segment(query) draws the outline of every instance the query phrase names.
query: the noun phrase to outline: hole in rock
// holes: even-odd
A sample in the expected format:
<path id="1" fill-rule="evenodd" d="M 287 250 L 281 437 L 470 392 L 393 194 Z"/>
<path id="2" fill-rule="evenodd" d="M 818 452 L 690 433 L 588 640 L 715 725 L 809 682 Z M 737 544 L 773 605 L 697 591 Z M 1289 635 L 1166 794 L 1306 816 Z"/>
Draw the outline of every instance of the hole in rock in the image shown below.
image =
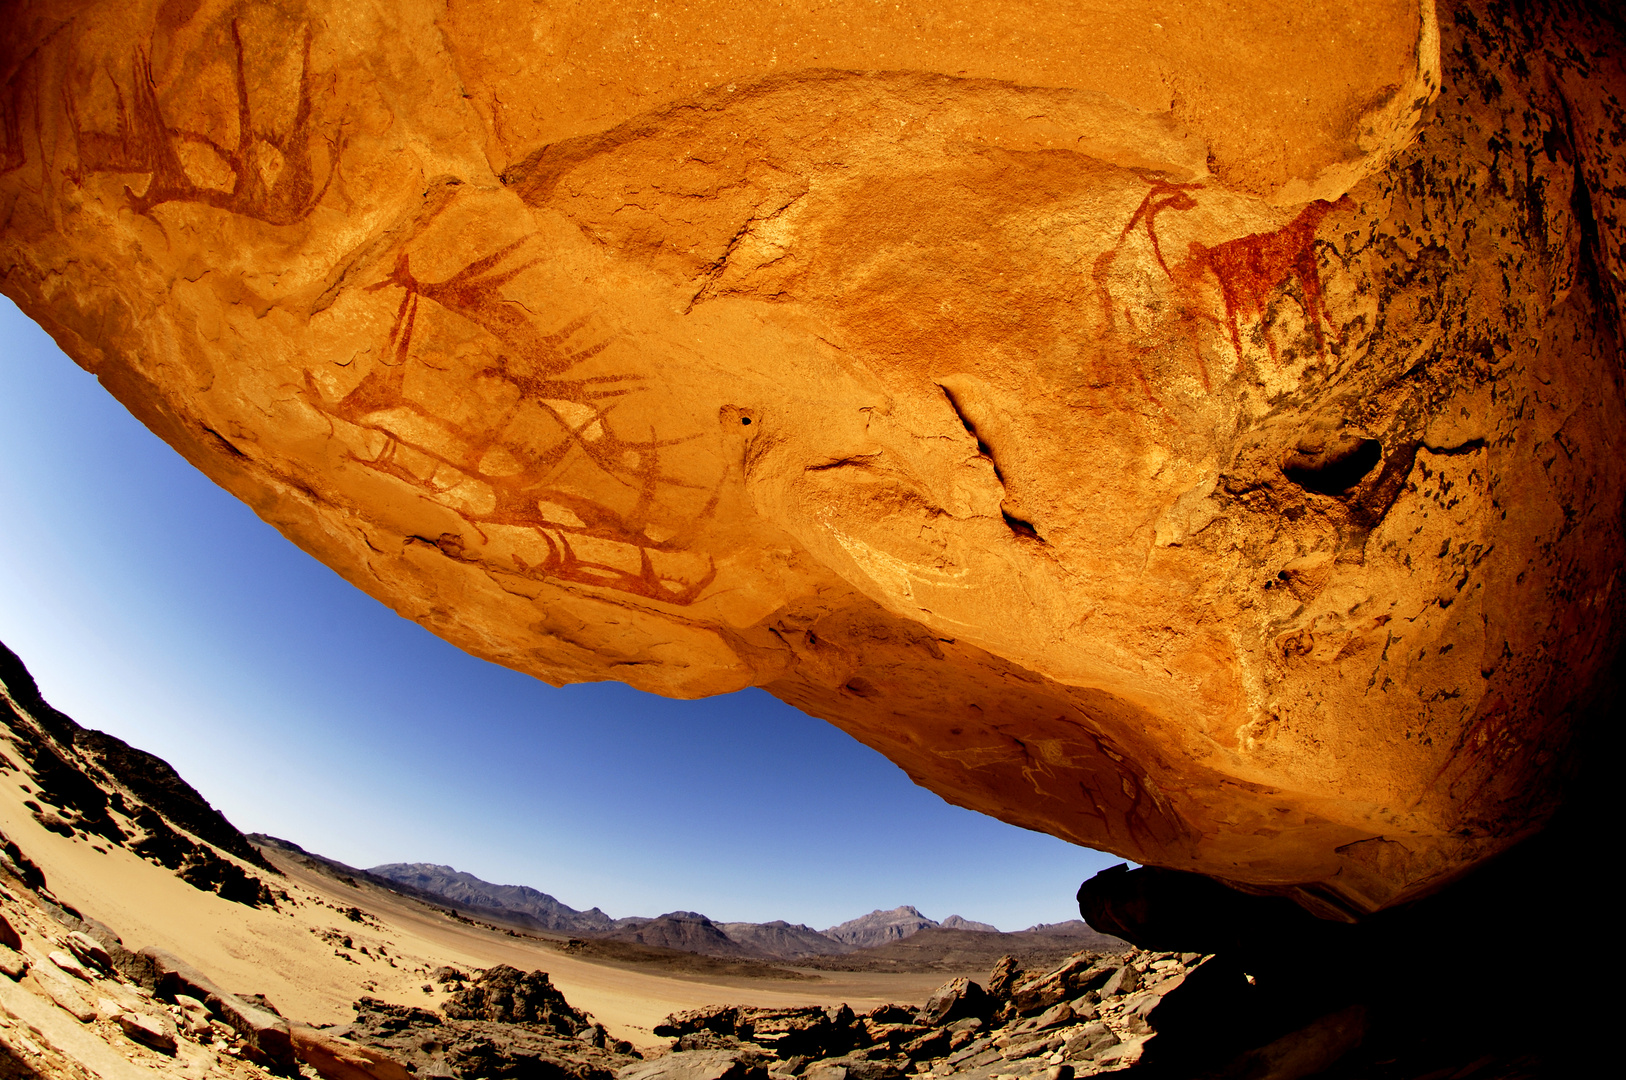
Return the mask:
<path id="1" fill-rule="evenodd" d="M 862 677 L 855 676 L 846 683 L 844 689 L 861 698 L 871 698 L 877 696 L 879 692 L 873 683 Z"/>
<path id="2" fill-rule="evenodd" d="M 1379 464 L 1383 455 L 1382 445 L 1377 440 L 1350 435 L 1334 435 L 1318 441 L 1305 440 L 1283 460 L 1282 470 L 1287 479 L 1305 489 L 1326 495 L 1340 496 L 1354 487 Z"/>
<path id="3" fill-rule="evenodd" d="M 1013 515 L 1002 509 L 1001 513 L 1006 524 L 1014 534 L 1028 538 L 1042 540 L 1032 524 Z"/>

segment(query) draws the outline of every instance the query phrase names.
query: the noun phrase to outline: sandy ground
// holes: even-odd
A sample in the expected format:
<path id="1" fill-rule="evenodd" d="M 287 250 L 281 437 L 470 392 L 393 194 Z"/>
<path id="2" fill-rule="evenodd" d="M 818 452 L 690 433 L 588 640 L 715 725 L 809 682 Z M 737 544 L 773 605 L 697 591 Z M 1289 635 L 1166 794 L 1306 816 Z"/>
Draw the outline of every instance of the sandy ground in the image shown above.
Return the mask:
<path id="1" fill-rule="evenodd" d="M 425 906 L 365 885 L 356 889 L 268 853 L 288 876 L 271 884 L 289 895 L 277 910 L 249 908 L 198 890 L 126 850 L 49 833 L 32 818 L 15 772 L 0 778 L 0 828 L 41 868 L 56 897 L 116 932 L 130 950 L 152 945 L 176 954 L 215 979 L 224 989 L 241 994 L 262 993 L 288 1018 L 312 1024 L 346 1023 L 353 1018 L 351 1003 L 362 995 L 432 1008 L 445 998 L 437 986 L 427 994 L 431 971 L 444 964 L 463 968 L 508 963 L 523 970 L 544 969 L 571 1003 L 590 1012 L 614 1035 L 640 1046 L 663 1045 L 650 1031 L 667 1013 L 720 1002 L 768 1006 L 848 1003 L 859 1012 L 887 1001 L 919 1003 L 948 976 L 938 974 L 818 972 L 810 981 L 689 976 L 603 964 L 561 954 L 542 942 L 464 924 Z M 345 915 L 352 905 L 367 914 L 359 924 Z"/>

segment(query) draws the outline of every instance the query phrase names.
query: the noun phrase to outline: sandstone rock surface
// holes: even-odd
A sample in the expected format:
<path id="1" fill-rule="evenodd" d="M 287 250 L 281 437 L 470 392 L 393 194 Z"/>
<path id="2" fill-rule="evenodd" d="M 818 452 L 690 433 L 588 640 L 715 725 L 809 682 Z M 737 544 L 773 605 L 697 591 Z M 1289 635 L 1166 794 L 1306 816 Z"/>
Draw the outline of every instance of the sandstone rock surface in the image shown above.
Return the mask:
<path id="1" fill-rule="evenodd" d="M 1619 309 L 1626 275 L 1621 44 L 1612 27 L 1557 8 L 1519 15 L 1479 2 L 1284 4 L 831 3 L 793 10 L 751 0 L 677 5 L 193 0 L 10 2 L 0 59 L 0 286 L 135 414 L 208 475 L 357 586 L 471 652 L 555 682 L 616 678 L 658 693 L 701 696 L 756 684 L 863 739 L 950 801 L 1082 843 L 1292 896 L 1326 914 L 1368 912 L 1427 891 L 1534 830 L 1556 805 L 1577 722 L 1620 638 L 1623 463 Z"/>

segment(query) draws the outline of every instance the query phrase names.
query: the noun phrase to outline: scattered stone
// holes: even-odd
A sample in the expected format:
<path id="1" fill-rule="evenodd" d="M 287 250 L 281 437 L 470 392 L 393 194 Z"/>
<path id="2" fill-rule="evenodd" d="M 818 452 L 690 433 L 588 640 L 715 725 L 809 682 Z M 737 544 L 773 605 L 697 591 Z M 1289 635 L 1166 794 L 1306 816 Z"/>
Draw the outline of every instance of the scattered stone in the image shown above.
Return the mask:
<path id="1" fill-rule="evenodd" d="M 1133 966 L 1126 964 L 1116 969 L 1100 988 L 1100 993 L 1103 998 L 1108 998 L 1133 992 L 1140 986 L 1139 974 Z"/>
<path id="2" fill-rule="evenodd" d="M 896 1080 L 905 1075 L 911 1063 L 907 1058 L 871 1057 L 856 1052 L 834 1059 L 833 1063 L 844 1069 L 847 1080 Z"/>
<path id="3" fill-rule="evenodd" d="M 60 950 L 54 950 L 48 954 L 48 959 L 60 970 L 87 983 L 93 981 L 94 977 L 90 971 L 86 968 L 73 956 Z"/>
<path id="4" fill-rule="evenodd" d="M 96 1012 L 82 997 L 69 979 L 50 965 L 35 965 L 28 976 L 56 1004 L 82 1022 L 89 1023 L 96 1019 Z"/>
<path id="5" fill-rule="evenodd" d="M 177 1048 L 176 1039 L 158 1019 L 143 1014 L 131 1012 L 121 1012 L 117 1018 L 117 1022 L 126 1036 L 135 1041 L 167 1055 L 175 1055 Z"/>
<path id="6" fill-rule="evenodd" d="M 904 1043 L 900 1049 L 914 1062 L 943 1056 L 950 1050 L 951 1032 L 940 1028 Z"/>
<path id="7" fill-rule="evenodd" d="M 1040 1035 L 1015 1041 L 1002 1050 L 1004 1059 L 1013 1061 L 1031 1057 L 1058 1049 L 1064 1045 L 1065 1041 L 1060 1035 Z"/>
<path id="8" fill-rule="evenodd" d="M 1076 1061 L 1089 1060 L 1108 1048 L 1117 1044 L 1119 1040 L 1116 1034 L 1103 1023 L 1095 1022 L 1086 1025 L 1070 1037 L 1064 1045 L 1064 1055 L 1067 1059 Z"/>
<path id="9" fill-rule="evenodd" d="M 672 1048 L 674 1051 L 685 1052 L 704 1050 L 737 1050 L 741 1048 L 740 1040 L 730 1035 L 721 1035 L 709 1030 L 702 1030 L 681 1035 Z"/>
<path id="10" fill-rule="evenodd" d="M 176 994 L 173 1000 L 180 1009 L 185 1020 L 185 1029 L 188 1034 L 195 1035 L 211 1031 L 209 1011 L 205 1003 L 192 996 L 184 994 Z"/>
<path id="11" fill-rule="evenodd" d="M 262 992 L 249 995 L 237 995 L 243 1002 L 279 1018 L 282 1018 L 282 1014 Z"/>
<path id="12" fill-rule="evenodd" d="M 904 1024 L 912 1022 L 916 1012 L 898 1004 L 883 1004 L 872 1009 L 864 1015 L 864 1019 L 873 1021 L 879 1024 Z"/>
<path id="13" fill-rule="evenodd" d="M 13 947 L 5 945 L 0 945 L 0 972 L 15 981 L 22 979 L 29 969 L 29 960 Z"/>
<path id="14" fill-rule="evenodd" d="M 739 1014 L 738 1006 L 711 1006 L 670 1015 L 653 1029 L 653 1034 L 662 1037 L 678 1037 L 704 1030 L 719 1034 L 730 1035 L 734 1033 Z"/>
<path id="15" fill-rule="evenodd" d="M 750 1053 L 722 1051 L 675 1052 L 650 1061 L 627 1066 L 616 1073 L 616 1080 L 749 1080 L 767 1075 L 760 1058 Z"/>
<path id="16" fill-rule="evenodd" d="M 1029 975 L 1021 980 L 1011 992 L 1011 1001 L 1016 1010 L 1025 1015 L 1039 1013 L 1060 1002 L 1074 998 L 1087 991 L 1097 989 L 1111 977 L 1123 961 L 1113 958 L 1101 958 L 1096 953 L 1077 953 L 1054 970 Z"/>
<path id="17" fill-rule="evenodd" d="M 848 1080 L 848 1072 L 845 1066 L 831 1061 L 821 1061 L 808 1066 L 802 1074 L 804 1080 Z"/>
<path id="18" fill-rule="evenodd" d="M 325 1080 L 411 1080 L 412 1075 L 402 1063 L 382 1052 L 302 1025 L 295 1025 L 289 1031 L 297 1058 L 311 1067 Z"/>
<path id="19" fill-rule="evenodd" d="M 1062 1002 L 1053 1006 L 1040 1015 L 1034 1022 L 1034 1030 L 1042 1030 L 1072 1021 L 1075 1015 L 1072 1006 L 1066 1002 Z"/>
<path id="20" fill-rule="evenodd" d="M 947 1065 L 952 1065 L 958 1069 L 976 1069 L 981 1065 L 991 1065 L 1001 1059 L 998 1050 L 986 1043 L 977 1043 L 955 1052 L 942 1060 Z"/>
<path id="21" fill-rule="evenodd" d="M 1001 1000 L 1008 999 L 1011 990 L 1022 974 L 1022 969 L 1015 957 L 1007 955 L 997 961 L 989 976 L 987 990 L 992 997 Z"/>
<path id="22" fill-rule="evenodd" d="M 1136 1035 L 1115 1045 L 1110 1046 L 1100 1052 L 1095 1058 L 1095 1062 L 1102 1067 L 1108 1067 L 1130 1064 L 1139 1059 L 1148 1036 Z M 1254 1080 L 1265 1080 L 1261 1077 Z"/>
<path id="23" fill-rule="evenodd" d="M 51 811 L 36 811 L 33 816 L 38 823 L 47 830 L 70 839 L 76 835 L 76 830 L 72 824 L 59 815 Z"/>
<path id="24" fill-rule="evenodd" d="M 109 952 L 100 942 L 80 931 L 72 931 L 67 936 L 65 943 L 74 956 L 83 963 L 109 973 L 114 970 L 113 960 Z"/>
<path id="25" fill-rule="evenodd" d="M 741 1009 L 736 1024 L 735 1035 L 774 1050 L 782 1060 L 794 1056 L 821 1057 L 851 1049 L 854 1041 L 852 1027 L 854 1020 L 851 1010 L 837 1010 L 833 1015 L 819 1006 L 777 1010 Z"/>
<path id="26" fill-rule="evenodd" d="M 1100 997 L 1092 992 L 1089 992 L 1070 1003 L 1074 1021 L 1087 1021 L 1097 1019 L 1099 1015 L 1098 1002 Z"/>
<path id="27" fill-rule="evenodd" d="M 859 1025 L 866 1042 L 874 1046 L 883 1046 L 895 1050 L 907 1042 L 931 1030 L 924 1025 L 910 1023 L 890 1024 L 880 1024 L 867 1019 Z"/>
<path id="28" fill-rule="evenodd" d="M 204 1002 L 210 1012 L 243 1039 L 251 1053 L 279 1065 L 287 1066 L 293 1064 L 294 1056 L 287 1022 L 266 1009 L 222 990 L 207 977 L 184 961 L 164 951 L 148 947 L 141 950 L 138 956 L 144 958 L 152 973 L 157 994 L 172 998 L 177 994 L 185 994 Z"/>
<path id="29" fill-rule="evenodd" d="M 0 944 L 14 950 L 21 950 L 22 944 L 20 935 L 11 925 L 4 915 L 0 913 Z"/>
<path id="30" fill-rule="evenodd" d="M 953 1021 L 970 1017 L 984 1017 L 992 1014 L 998 1003 L 979 985 L 963 977 L 958 977 L 938 988 L 916 1015 L 917 1022 L 931 1026 L 939 1026 Z"/>

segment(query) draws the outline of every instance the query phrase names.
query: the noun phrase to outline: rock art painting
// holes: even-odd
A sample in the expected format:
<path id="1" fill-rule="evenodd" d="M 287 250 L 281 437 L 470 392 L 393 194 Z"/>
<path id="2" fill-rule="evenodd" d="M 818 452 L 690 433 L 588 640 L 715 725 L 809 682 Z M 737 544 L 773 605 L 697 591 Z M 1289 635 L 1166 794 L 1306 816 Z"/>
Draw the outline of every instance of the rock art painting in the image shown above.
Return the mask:
<path id="1" fill-rule="evenodd" d="M 381 357 L 360 383 L 336 402 L 328 402 L 307 373 L 308 401 L 377 449 L 355 461 L 417 488 L 454 510 L 489 547 L 493 533 L 503 529 L 516 546 L 505 569 L 536 579 L 604 587 L 683 607 L 692 602 L 716 576 L 711 564 L 693 581 L 677 576 L 684 550 L 650 515 L 662 489 L 692 490 L 696 485 L 661 470 L 661 449 L 686 439 L 623 438 L 612 413 L 618 398 L 632 390 L 628 377 L 609 374 L 568 377 L 611 344 L 571 345 L 591 320 L 581 317 L 544 336 L 500 291 L 529 267 L 514 256 L 523 239 L 467 266 L 440 283 L 418 281 L 404 251 L 389 278 L 368 287 L 401 289 L 401 305 Z M 445 355 L 415 356 L 413 335 L 424 299 L 482 329 L 491 339 L 480 368 L 471 371 Z M 480 406 L 455 420 L 438 415 L 434 407 L 449 389 L 471 383 L 482 388 Z M 448 532 L 427 542 L 452 559 L 464 557 L 461 535 Z M 628 494 L 633 501 L 624 512 L 582 491 Z M 715 490 L 695 516 L 706 517 L 716 510 Z M 578 552 L 585 545 L 615 552 L 595 558 Z"/>
<path id="2" fill-rule="evenodd" d="M 318 186 L 313 162 L 312 93 L 309 60 L 311 37 L 308 25 L 299 36 L 296 111 L 282 133 L 257 120 L 245 73 L 244 42 L 238 21 L 229 22 L 232 78 L 236 110 L 235 139 L 226 145 L 207 132 L 186 129 L 167 121 L 157 95 L 150 57 L 138 49 L 131 59 L 127 89 L 109 78 L 116 101 L 116 127 L 112 132 L 91 129 L 80 123 L 71 88 L 65 88 L 63 102 L 81 173 L 117 174 L 146 177 L 141 192 L 125 189 L 130 209 L 148 215 L 155 206 L 177 201 L 204 205 L 276 225 L 290 225 L 307 217 L 325 195 L 337 169 L 337 140 L 329 135 L 323 182 Z"/>
<path id="3" fill-rule="evenodd" d="M 295 542 L 375 597 L 470 652 L 555 683 L 615 678 L 657 693 L 696 697 L 755 685 L 841 727 L 953 802 L 1077 842 L 1294 899 L 1323 917 L 1353 918 L 1429 893 L 1538 829 L 1561 803 L 1577 740 L 1600 710 L 1621 637 L 1625 406 L 1621 365 L 1623 54 L 1614 24 L 1575 13 L 1463 0 L 1322 5 L 1126 5 L 1062 15 L 1036 0 L 832 3 L 805 11 L 714 0 L 676 7 L 412 1 L 381 7 L 312 0 L 16 0 L 0 50 L 0 287 L 152 430 Z"/>

